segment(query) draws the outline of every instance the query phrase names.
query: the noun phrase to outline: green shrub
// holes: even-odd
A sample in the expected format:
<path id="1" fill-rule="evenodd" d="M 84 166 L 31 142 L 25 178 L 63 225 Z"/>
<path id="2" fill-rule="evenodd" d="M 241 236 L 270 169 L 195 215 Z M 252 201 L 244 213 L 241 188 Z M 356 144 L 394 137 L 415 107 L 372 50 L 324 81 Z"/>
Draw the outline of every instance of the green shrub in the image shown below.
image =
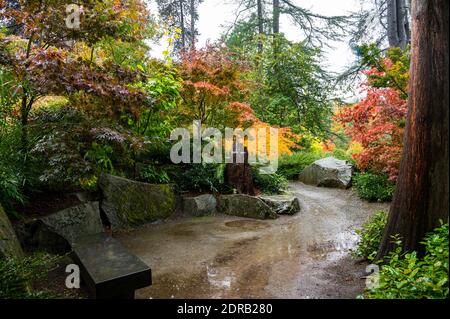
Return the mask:
<path id="1" fill-rule="evenodd" d="M 8 208 L 8 212 L 12 212 L 12 203 L 15 202 L 23 203 L 24 199 L 23 189 L 23 185 L 25 181 L 25 174 L 21 156 L 20 146 L 19 131 L 13 127 L 0 129 L 0 203 L 3 207 Z"/>
<path id="2" fill-rule="evenodd" d="M 144 148 L 144 142 L 141 137 L 115 123 L 104 120 L 92 120 L 80 111 L 67 107 L 59 108 L 45 108 L 37 110 L 32 114 L 33 126 L 30 126 L 30 150 L 29 154 L 32 158 L 28 165 L 36 166 L 34 177 L 34 184 L 33 191 L 46 190 L 71 191 L 83 188 L 93 189 L 95 185 L 94 180 L 102 170 L 122 176 L 133 176 L 134 172 L 135 159 Z"/>
<path id="3" fill-rule="evenodd" d="M 277 173 L 271 174 L 260 174 L 256 167 L 253 171 L 253 178 L 255 186 L 262 192 L 268 194 L 277 194 L 281 193 L 286 189 L 288 184 L 287 179 L 283 176 Z"/>
<path id="4" fill-rule="evenodd" d="M 387 222 L 387 215 L 384 211 L 379 211 L 372 216 L 368 222 L 363 225 L 361 229 L 355 231 L 360 237 L 360 241 L 356 250 L 355 249 L 352 253 L 354 257 L 362 257 L 371 260 L 375 257 L 380 244 L 385 226 Z"/>
<path id="5" fill-rule="evenodd" d="M 85 154 L 84 158 L 96 164 L 97 167 L 102 170 L 109 173 L 113 173 L 114 169 L 112 161 L 113 148 L 108 145 L 102 145 L 92 141 L 92 146 Z"/>
<path id="6" fill-rule="evenodd" d="M 22 192 L 21 178 L 19 174 L 11 169 L 10 167 L 4 167 L 0 162 L 0 203 L 5 207 L 10 208 L 11 202 L 15 202 L 24 203 L 24 196 Z"/>
<path id="7" fill-rule="evenodd" d="M 32 256 L 0 259 L 0 299 L 25 299 L 48 298 L 56 297 L 51 292 L 43 291 L 37 291 L 33 289 L 33 284 L 38 280 L 45 277 L 60 258 L 60 256 L 51 256 L 47 254 L 37 254 Z"/>
<path id="8" fill-rule="evenodd" d="M 142 153 L 142 158 L 139 159 L 143 161 L 148 161 L 155 164 L 172 164 L 170 157 L 170 152 L 173 145 L 174 144 L 164 141 L 152 140 L 152 142 L 147 144 L 146 147 L 145 152 Z"/>
<path id="9" fill-rule="evenodd" d="M 349 152 L 348 150 L 345 150 L 341 148 L 336 147 L 332 153 L 331 156 L 332 156 L 340 160 L 345 160 L 354 165 L 356 164 L 355 160 Z"/>
<path id="10" fill-rule="evenodd" d="M 355 173 L 353 177 L 353 185 L 360 198 L 370 201 L 378 201 L 382 202 L 391 200 L 395 189 L 395 183 L 388 179 L 387 175 L 375 175 L 367 172 L 365 173 Z"/>
<path id="11" fill-rule="evenodd" d="M 185 170 L 177 177 L 176 177 L 178 185 L 181 189 L 185 191 L 206 192 L 220 192 L 226 189 L 223 179 L 223 175 L 224 165 L 220 164 L 193 164 L 185 167 Z"/>
<path id="12" fill-rule="evenodd" d="M 14 89 L 17 84 L 15 80 L 12 72 L 2 65 L 0 67 L 0 128 L 8 124 L 8 119 L 11 115 L 15 105 L 16 105 L 19 100 L 20 95 L 18 91 Z"/>
<path id="13" fill-rule="evenodd" d="M 35 105 L 37 111 L 46 109 L 49 110 L 58 110 L 67 106 L 69 102 L 68 99 L 62 96 L 45 96 L 37 101 Z M 37 112 L 35 111 L 33 110 L 33 112 Z"/>
<path id="14" fill-rule="evenodd" d="M 85 116 L 79 110 L 72 108 L 68 106 L 61 106 L 52 105 L 48 106 L 42 106 L 41 108 L 35 109 L 30 113 L 31 120 L 36 125 L 40 126 L 52 124 L 61 124 L 68 128 L 70 124 L 75 125 L 80 123 L 86 120 Z"/>
<path id="15" fill-rule="evenodd" d="M 372 288 L 367 288 L 364 293 L 364 297 L 374 299 L 445 299 L 449 298 L 449 229 L 447 224 L 437 228 L 432 232 L 426 236 L 423 243 L 426 249 L 424 258 L 419 258 L 416 252 L 402 253 L 401 246 L 401 241 L 397 240 L 398 248 L 390 254 L 386 259 L 386 263 L 381 266 L 379 274 L 379 285 Z"/>
<path id="16" fill-rule="evenodd" d="M 318 152 L 297 152 L 290 155 L 285 155 L 281 156 L 279 161 L 278 166 L 277 174 L 281 175 L 290 180 L 294 180 L 297 179 L 302 170 L 311 164 L 315 161 L 326 156 L 326 154 Z"/>
<path id="17" fill-rule="evenodd" d="M 161 184 L 169 183 L 170 179 L 166 171 L 162 169 L 156 167 L 152 165 L 148 165 L 140 171 L 140 179 L 143 181 L 148 183 Z"/>

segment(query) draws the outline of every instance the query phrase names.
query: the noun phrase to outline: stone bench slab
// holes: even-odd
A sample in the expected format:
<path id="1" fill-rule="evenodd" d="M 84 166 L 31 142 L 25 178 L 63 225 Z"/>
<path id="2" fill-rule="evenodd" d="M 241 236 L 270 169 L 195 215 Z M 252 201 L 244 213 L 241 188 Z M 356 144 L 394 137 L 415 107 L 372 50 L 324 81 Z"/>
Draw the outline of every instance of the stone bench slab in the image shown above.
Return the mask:
<path id="1" fill-rule="evenodd" d="M 97 234 L 77 240 L 72 246 L 75 260 L 80 267 L 81 275 L 89 289 L 93 298 L 101 299 L 108 298 L 134 298 L 134 290 L 146 287 L 152 284 L 151 275 L 151 269 L 142 261 L 136 256 L 126 250 L 119 241 L 106 234 Z"/>

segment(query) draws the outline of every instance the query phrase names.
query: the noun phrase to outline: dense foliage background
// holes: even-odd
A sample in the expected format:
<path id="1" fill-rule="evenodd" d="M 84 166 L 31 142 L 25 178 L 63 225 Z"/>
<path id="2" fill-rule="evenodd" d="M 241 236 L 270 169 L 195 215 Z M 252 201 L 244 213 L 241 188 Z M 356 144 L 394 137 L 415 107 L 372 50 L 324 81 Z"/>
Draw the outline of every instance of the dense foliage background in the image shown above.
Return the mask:
<path id="1" fill-rule="evenodd" d="M 174 183 L 178 191 L 186 193 L 232 193 L 236 191 L 224 183 L 224 164 L 192 164 L 174 165 L 170 159 L 170 132 L 177 127 L 191 128 L 194 120 L 201 120 L 203 125 L 219 128 L 279 128 L 279 168 L 276 174 L 263 175 L 253 166 L 253 180 L 260 193 L 277 194 L 285 191 L 289 180 L 295 180 L 304 169 L 318 159 L 330 156 L 354 163 L 353 189 L 365 201 L 390 201 L 395 191 L 403 145 L 409 87 L 410 50 L 406 32 L 395 44 L 389 34 L 364 42 L 369 12 L 347 16 L 325 17 L 287 1 L 273 1 L 273 12 L 264 9 L 268 1 L 247 1 L 250 15 L 238 20 L 220 40 L 197 49 L 196 42 L 199 0 L 178 2 L 157 0 L 160 20 L 148 10 L 144 0 L 77 1 L 82 5 L 80 29 L 69 29 L 65 24 L 67 0 L 15 1 L 0 0 L 0 203 L 13 220 L 24 218 L 21 209 L 41 195 L 81 191 L 96 193 L 98 176 L 103 172 L 149 183 Z M 365 292 L 366 298 L 448 298 L 448 223 L 424 238 L 425 255 L 397 250 L 390 255 L 381 269 L 380 287 Z M 0 297 L 40 297 L 26 287 L 39 269 L 49 267 L 51 257 L 40 256 L 14 260 L 0 260 Z M 357 62 L 346 74 L 336 75 L 326 70 L 322 63 L 326 42 L 345 39 L 350 34 Z M 385 213 L 379 213 L 360 231 L 361 243 L 354 255 L 372 259 L 378 248 L 386 221 Z M 279 15 L 289 16 L 305 35 L 303 41 L 291 41 L 280 30 Z M 359 93 L 352 103 L 339 98 L 339 88 L 346 86 Z M 150 54 L 152 42 L 167 43 L 162 59 L 153 58 Z M 383 21 L 386 8 L 375 8 Z M 388 50 L 381 47 L 387 35 L 390 46 Z M 408 12 L 404 12 L 402 19 L 408 19 Z"/>

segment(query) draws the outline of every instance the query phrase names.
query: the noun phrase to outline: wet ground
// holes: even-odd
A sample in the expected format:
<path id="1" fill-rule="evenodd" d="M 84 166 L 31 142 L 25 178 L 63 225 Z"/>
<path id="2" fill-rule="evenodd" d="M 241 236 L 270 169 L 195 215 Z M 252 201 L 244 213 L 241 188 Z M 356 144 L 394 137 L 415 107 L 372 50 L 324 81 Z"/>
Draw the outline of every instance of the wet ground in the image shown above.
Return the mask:
<path id="1" fill-rule="evenodd" d="M 293 216 L 281 216 L 276 220 L 255 220 L 223 215 L 208 217 L 178 219 L 146 226 L 128 233 L 117 234 L 117 238 L 129 249 L 142 259 L 152 268 L 153 278 L 153 286 L 136 291 L 136 298 L 354 298 L 361 293 L 364 286 L 363 276 L 365 264 L 356 262 L 350 257 L 349 252 L 355 245 L 358 239 L 353 230 L 363 224 L 375 210 L 388 210 L 388 204 L 362 202 L 351 190 L 345 190 L 313 187 L 298 183 L 291 183 L 289 190 L 299 198 L 301 205 L 301 212 Z"/>

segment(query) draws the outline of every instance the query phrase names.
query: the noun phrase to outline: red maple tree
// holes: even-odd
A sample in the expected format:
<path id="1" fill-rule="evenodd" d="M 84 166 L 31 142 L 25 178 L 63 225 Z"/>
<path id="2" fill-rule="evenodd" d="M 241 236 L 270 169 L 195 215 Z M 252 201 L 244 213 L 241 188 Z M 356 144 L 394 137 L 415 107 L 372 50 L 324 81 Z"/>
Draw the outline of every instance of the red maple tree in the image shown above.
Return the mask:
<path id="1" fill-rule="evenodd" d="M 367 81 L 362 84 L 362 88 L 366 95 L 361 101 L 353 105 L 347 106 L 342 108 L 335 117 L 338 122 L 342 124 L 346 133 L 354 141 L 360 142 L 364 148 L 362 152 L 353 155 L 360 170 L 365 170 L 369 169 L 375 173 L 384 173 L 388 174 L 391 180 L 395 180 L 397 176 L 400 162 L 406 113 L 407 109 L 406 99 L 402 98 L 402 92 L 394 87 L 378 87 L 373 85 L 374 78 L 379 78 L 387 75 L 376 67 L 364 72 L 367 77 Z M 385 59 L 385 67 L 389 67 L 393 65 L 388 59 Z"/>

